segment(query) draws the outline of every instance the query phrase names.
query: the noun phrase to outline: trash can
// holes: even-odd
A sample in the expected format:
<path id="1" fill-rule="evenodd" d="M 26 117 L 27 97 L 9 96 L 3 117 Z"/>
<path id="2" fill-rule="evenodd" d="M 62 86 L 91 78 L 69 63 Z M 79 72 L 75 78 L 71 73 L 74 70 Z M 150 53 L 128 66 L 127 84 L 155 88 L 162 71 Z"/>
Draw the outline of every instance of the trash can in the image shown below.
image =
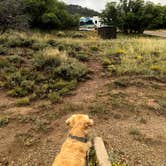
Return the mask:
<path id="1" fill-rule="evenodd" d="M 104 26 L 106 27 L 102 27 L 98 28 L 98 34 L 101 38 L 106 39 L 116 39 L 117 36 L 116 27 L 110 26 Z"/>

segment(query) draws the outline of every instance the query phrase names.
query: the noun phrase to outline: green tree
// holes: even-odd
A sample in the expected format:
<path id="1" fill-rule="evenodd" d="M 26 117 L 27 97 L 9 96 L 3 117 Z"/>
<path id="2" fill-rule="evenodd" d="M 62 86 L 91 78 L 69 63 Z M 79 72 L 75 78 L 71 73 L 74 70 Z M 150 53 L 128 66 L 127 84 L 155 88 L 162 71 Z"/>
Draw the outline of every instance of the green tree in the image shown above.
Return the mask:
<path id="1" fill-rule="evenodd" d="M 25 6 L 25 5 L 22 0 L 1 0 L 0 3 L 0 25 L 1 33 L 3 33 L 9 28 L 19 29 L 23 29 L 27 27 L 28 27 L 28 17 L 24 14 Z"/>
<path id="2" fill-rule="evenodd" d="M 71 15 L 68 13 L 67 13 L 65 4 L 62 2 L 57 1 L 59 0 L 25 0 L 26 6 L 26 11 L 30 17 L 31 18 L 31 22 L 30 23 L 32 27 L 42 28 L 46 29 L 50 29 L 57 28 L 55 29 L 69 28 L 73 26 L 76 26 L 76 18 Z"/>
<path id="3" fill-rule="evenodd" d="M 166 28 L 166 6 L 156 5 L 150 2 L 145 3 L 143 0 L 120 0 L 120 3 L 112 2 L 107 3 L 105 10 L 102 13 L 102 19 L 105 24 L 110 25 L 116 26 L 124 33 L 143 33 L 143 31 L 147 28 L 155 29 L 160 28 Z"/>

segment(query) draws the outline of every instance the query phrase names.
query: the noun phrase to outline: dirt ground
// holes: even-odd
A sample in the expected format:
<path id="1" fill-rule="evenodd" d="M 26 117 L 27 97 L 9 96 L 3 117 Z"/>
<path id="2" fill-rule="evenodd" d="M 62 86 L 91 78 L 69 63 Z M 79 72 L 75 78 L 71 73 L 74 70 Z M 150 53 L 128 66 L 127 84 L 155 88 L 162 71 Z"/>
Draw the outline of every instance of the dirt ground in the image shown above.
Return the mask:
<path id="1" fill-rule="evenodd" d="M 166 38 L 166 30 L 160 30 L 158 31 L 145 31 L 144 34 L 154 36 L 162 37 Z"/>
<path id="2" fill-rule="evenodd" d="M 67 135 L 68 129 L 65 123 L 66 118 L 75 113 L 83 113 L 88 114 L 94 119 L 95 123 L 91 135 L 94 136 L 102 136 L 110 156 L 111 161 L 124 162 L 131 166 L 166 166 L 166 122 L 165 109 L 160 107 L 156 101 L 159 95 L 165 96 L 166 84 L 155 80 L 150 80 L 134 77 L 129 78 L 130 86 L 124 87 L 114 87 L 109 90 L 108 85 L 117 79 L 106 75 L 103 70 L 102 66 L 99 61 L 94 58 L 87 64 L 93 72 L 90 80 L 80 83 L 71 96 L 65 97 L 61 103 L 52 106 L 48 108 L 40 108 L 44 101 L 37 101 L 26 107 L 17 107 L 14 105 L 15 99 L 7 97 L 6 93 L 1 90 L 0 93 L 0 115 L 8 118 L 8 121 L 4 126 L 0 128 L 0 165 L 5 166 L 51 166 L 55 156 L 58 152 Z"/>

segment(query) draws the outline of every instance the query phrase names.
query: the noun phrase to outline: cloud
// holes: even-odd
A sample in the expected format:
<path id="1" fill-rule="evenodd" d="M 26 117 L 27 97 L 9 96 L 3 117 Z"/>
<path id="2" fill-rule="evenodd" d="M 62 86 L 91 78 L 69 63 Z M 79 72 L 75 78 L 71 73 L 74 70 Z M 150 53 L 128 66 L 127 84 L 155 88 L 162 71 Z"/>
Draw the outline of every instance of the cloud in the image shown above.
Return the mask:
<path id="1" fill-rule="evenodd" d="M 104 9 L 106 3 L 112 0 L 63 0 L 61 0 L 69 4 L 76 4 L 81 6 L 90 8 L 95 10 L 100 11 Z M 166 5 L 166 0 L 151 0 L 152 2 L 156 3 L 160 3 L 164 5 Z M 113 0 L 113 1 L 117 1 L 115 0 Z M 146 0 L 148 1 L 150 0 L 148 0 Z"/>

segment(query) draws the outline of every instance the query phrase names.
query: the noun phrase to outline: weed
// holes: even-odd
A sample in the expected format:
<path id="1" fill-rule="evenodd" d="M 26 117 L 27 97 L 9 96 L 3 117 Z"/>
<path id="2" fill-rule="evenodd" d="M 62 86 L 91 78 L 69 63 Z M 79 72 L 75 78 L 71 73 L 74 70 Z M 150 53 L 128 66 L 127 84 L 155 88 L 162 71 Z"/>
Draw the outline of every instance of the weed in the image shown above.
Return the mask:
<path id="1" fill-rule="evenodd" d="M 4 127 L 9 123 L 9 119 L 6 117 L 0 117 L 0 128 L 3 127 Z"/>
<path id="2" fill-rule="evenodd" d="M 9 67 L 9 61 L 8 63 L 7 59 L 3 58 L 0 57 L 0 69 L 3 69 Z"/>
<path id="3" fill-rule="evenodd" d="M 74 33 L 72 36 L 72 38 L 82 38 L 86 37 L 82 34 L 77 32 L 78 33 Z"/>
<path id="4" fill-rule="evenodd" d="M 99 48 L 97 46 L 93 46 L 89 48 L 91 49 L 91 51 L 95 52 L 99 51 Z"/>
<path id="5" fill-rule="evenodd" d="M 43 111 L 51 111 L 49 110 L 53 109 L 50 101 L 45 101 L 47 102 L 42 102 L 39 106 L 38 108 Z"/>
<path id="6" fill-rule="evenodd" d="M 103 58 L 102 61 L 102 63 L 103 67 L 107 67 L 112 64 L 111 60 L 107 58 Z"/>
<path id="7" fill-rule="evenodd" d="M 141 117 L 140 119 L 140 123 L 147 124 L 147 120 L 145 118 Z"/>
<path id="8" fill-rule="evenodd" d="M 58 50 L 53 49 L 49 50 L 51 49 L 47 49 L 45 50 L 39 54 L 34 57 L 34 64 L 37 69 L 39 69 L 50 68 L 59 66 L 61 63 L 61 56 Z"/>
<path id="9" fill-rule="evenodd" d="M 115 81 L 112 83 L 116 86 L 114 87 L 120 87 L 125 88 L 129 85 L 128 84 L 127 80 L 121 79 Z"/>
<path id="10" fill-rule="evenodd" d="M 75 58 L 81 61 L 85 62 L 89 60 L 89 56 L 87 54 L 83 53 L 77 53 L 75 56 Z"/>
<path id="11" fill-rule="evenodd" d="M 20 65 L 23 61 L 22 57 L 17 55 L 12 55 L 14 56 L 10 56 L 6 59 L 10 60 L 8 61 L 14 64 Z"/>
<path id="12" fill-rule="evenodd" d="M 26 106 L 30 104 L 30 99 L 27 97 L 19 99 L 18 99 L 16 103 L 17 106 Z"/>
<path id="13" fill-rule="evenodd" d="M 141 133 L 139 129 L 137 128 L 131 128 L 129 132 L 129 134 L 133 135 L 137 135 L 137 136 L 141 135 Z"/>
<path id="14" fill-rule="evenodd" d="M 101 115 L 102 113 L 103 115 L 108 113 L 108 109 L 106 105 L 107 104 L 100 103 L 96 103 L 91 107 L 90 108 L 90 113 L 94 115 L 99 114 Z"/>
<path id="15" fill-rule="evenodd" d="M 64 32 L 60 31 L 56 34 L 58 38 L 59 37 L 66 37 L 66 34 Z"/>
<path id="16" fill-rule="evenodd" d="M 54 104 L 60 101 L 60 95 L 58 93 L 54 92 L 53 92 L 49 94 L 48 97 L 50 101 Z"/>
<path id="17" fill-rule="evenodd" d="M 11 90 L 7 92 L 9 93 L 6 93 L 10 96 L 15 97 L 25 97 L 28 93 L 28 91 L 27 91 L 21 87 L 16 87 Z"/>
<path id="18" fill-rule="evenodd" d="M 80 63 L 77 61 L 73 59 L 69 59 L 65 62 L 59 67 L 54 70 L 54 75 L 57 76 L 58 76 L 66 80 L 71 80 L 75 79 L 79 80 L 83 78 L 85 78 L 85 77 L 89 71 L 88 70 L 86 66 L 84 64 Z"/>
<path id="19" fill-rule="evenodd" d="M 66 113 L 64 114 L 77 111 L 79 108 L 80 107 L 72 103 L 67 103 L 63 106 L 64 107 L 60 109 L 61 114 L 62 113 Z"/>
<path id="20" fill-rule="evenodd" d="M 36 51 L 42 50 L 48 46 L 47 43 L 41 42 L 36 42 L 32 44 L 31 49 L 35 50 Z"/>
<path id="21" fill-rule="evenodd" d="M 61 51 L 65 51 L 65 46 L 61 44 L 61 45 L 58 46 L 58 50 Z"/>
<path id="22" fill-rule="evenodd" d="M 7 52 L 7 48 L 2 46 L 0 46 L 0 55 L 5 55 Z"/>
<path id="23" fill-rule="evenodd" d="M 40 131 L 45 133 L 49 131 L 51 128 L 47 125 L 51 122 L 45 120 L 37 119 L 36 118 L 35 123 L 34 129 L 37 131 Z"/>
<path id="24" fill-rule="evenodd" d="M 47 45 L 48 44 L 54 47 L 58 46 L 59 43 L 55 40 L 51 39 L 47 41 Z"/>
<path id="25" fill-rule="evenodd" d="M 30 134 L 24 133 L 20 133 L 22 134 L 16 134 L 15 136 L 15 140 L 16 142 L 21 144 L 21 145 L 29 147 L 29 146 L 33 146 L 35 144 L 39 142 L 39 138 L 37 138 Z"/>

